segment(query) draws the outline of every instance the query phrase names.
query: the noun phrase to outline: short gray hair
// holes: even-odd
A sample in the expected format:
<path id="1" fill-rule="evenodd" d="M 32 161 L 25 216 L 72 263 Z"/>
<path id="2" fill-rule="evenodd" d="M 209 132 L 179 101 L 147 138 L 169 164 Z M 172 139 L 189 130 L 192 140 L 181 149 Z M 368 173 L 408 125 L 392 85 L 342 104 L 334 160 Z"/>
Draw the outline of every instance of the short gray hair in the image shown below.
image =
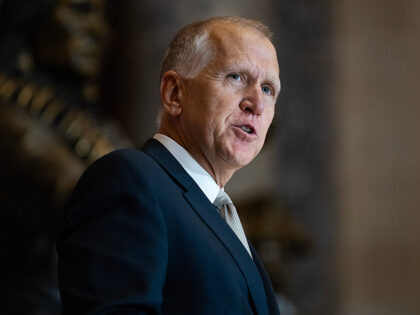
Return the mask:
<path id="1" fill-rule="evenodd" d="M 232 16 L 223 16 L 219 17 L 214 17 L 204 20 L 195 22 L 186 26 L 177 32 L 175 36 L 170 43 L 162 62 L 160 77 L 166 72 L 170 70 L 174 70 L 182 76 L 186 78 L 194 77 L 204 68 L 215 53 L 215 49 L 208 39 L 209 35 L 208 30 L 209 26 L 215 23 L 222 22 L 240 25 L 245 27 L 249 27 L 258 31 L 268 39 L 271 40 L 273 34 L 267 26 L 261 22 L 247 18 Z"/>

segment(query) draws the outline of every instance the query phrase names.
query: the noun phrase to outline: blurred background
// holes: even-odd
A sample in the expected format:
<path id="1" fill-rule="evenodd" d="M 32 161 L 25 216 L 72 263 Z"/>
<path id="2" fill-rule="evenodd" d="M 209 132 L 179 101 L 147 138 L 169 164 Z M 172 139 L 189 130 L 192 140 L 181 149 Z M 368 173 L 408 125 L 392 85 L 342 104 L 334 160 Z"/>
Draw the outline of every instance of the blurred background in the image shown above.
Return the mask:
<path id="1" fill-rule="evenodd" d="M 159 107 L 159 66 L 167 45 L 178 29 L 191 22 L 216 15 L 238 15 L 260 20 L 271 27 L 278 53 L 282 86 L 275 119 L 263 151 L 249 166 L 239 171 L 225 187 L 237 205 L 246 230 L 265 263 L 277 292 L 282 315 L 389 315 L 420 315 L 420 228 L 420 149 L 419 143 L 420 1 L 363 0 L 311 1 L 238 0 L 120 1 L 90 0 L 0 0 L 0 292 L 3 314 L 60 314 L 55 274 L 55 240 L 67 199 L 73 186 L 85 168 L 96 159 L 111 150 L 122 147 L 138 147 L 156 131 L 156 118 Z"/>

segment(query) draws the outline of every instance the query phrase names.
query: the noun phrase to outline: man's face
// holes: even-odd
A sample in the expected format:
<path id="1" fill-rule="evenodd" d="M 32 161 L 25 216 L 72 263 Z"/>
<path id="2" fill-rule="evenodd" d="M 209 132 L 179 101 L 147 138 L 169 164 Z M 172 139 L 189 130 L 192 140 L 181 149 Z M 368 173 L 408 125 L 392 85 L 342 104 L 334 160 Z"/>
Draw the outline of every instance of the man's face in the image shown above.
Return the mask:
<path id="1" fill-rule="evenodd" d="M 259 153 L 263 145 L 267 131 L 273 119 L 276 99 L 280 89 L 279 70 L 275 49 L 268 39 L 254 30 L 231 24 L 224 24 L 214 27 L 209 36 L 216 48 L 216 54 L 196 77 L 192 79 L 185 79 L 185 93 L 180 121 L 184 140 L 184 145 L 199 162 L 205 159 L 205 163 L 209 163 L 213 170 L 219 168 L 230 169 L 234 171 L 247 164 Z"/>

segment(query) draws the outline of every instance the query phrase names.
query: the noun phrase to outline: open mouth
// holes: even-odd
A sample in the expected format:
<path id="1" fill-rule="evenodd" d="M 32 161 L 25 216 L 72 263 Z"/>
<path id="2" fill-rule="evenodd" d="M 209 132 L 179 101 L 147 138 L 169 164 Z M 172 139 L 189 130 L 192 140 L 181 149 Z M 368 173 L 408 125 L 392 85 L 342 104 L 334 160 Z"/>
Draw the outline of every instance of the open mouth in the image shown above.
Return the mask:
<path id="1" fill-rule="evenodd" d="M 252 128 L 245 126 L 241 126 L 240 128 L 244 131 L 248 133 L 249 134 L 253 133 L 253 132 Z"/>
<path id="2" fill-rule="evenodd" d="M 240 129 L 247 134 L 251 135 L 255 135 L 256 133 L 255 129 L 250 125 L 237 125 L 236 127 Z"/>

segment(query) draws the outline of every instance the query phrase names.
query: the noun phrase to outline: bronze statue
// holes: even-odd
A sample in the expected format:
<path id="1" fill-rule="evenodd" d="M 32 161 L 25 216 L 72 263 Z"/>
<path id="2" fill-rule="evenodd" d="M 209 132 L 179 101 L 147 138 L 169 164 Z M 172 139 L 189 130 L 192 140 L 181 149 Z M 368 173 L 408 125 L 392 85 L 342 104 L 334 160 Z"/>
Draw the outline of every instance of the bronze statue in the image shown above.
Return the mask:
<path id="1" fill-rule="evenodd" d="M 0 185 L 1 240 L 0 247 L 2 258 L 0 293 L 3 297 L 2 310 L 14 314 L 60 314 L 60 307 L 55 272 L 55 241 L 58 227 L 69 195 L 75 183 L 87 166 L 101 156 L 116 148 L 131 146 L 131 142 L 125 138 L 112 121 L 102 118 L 97 97 L 97 81 L 108 38 L 108 27 L 104 14 L 104 0 L 63 0 L 55 1 L 5 0 L 0 3 Z"/>

